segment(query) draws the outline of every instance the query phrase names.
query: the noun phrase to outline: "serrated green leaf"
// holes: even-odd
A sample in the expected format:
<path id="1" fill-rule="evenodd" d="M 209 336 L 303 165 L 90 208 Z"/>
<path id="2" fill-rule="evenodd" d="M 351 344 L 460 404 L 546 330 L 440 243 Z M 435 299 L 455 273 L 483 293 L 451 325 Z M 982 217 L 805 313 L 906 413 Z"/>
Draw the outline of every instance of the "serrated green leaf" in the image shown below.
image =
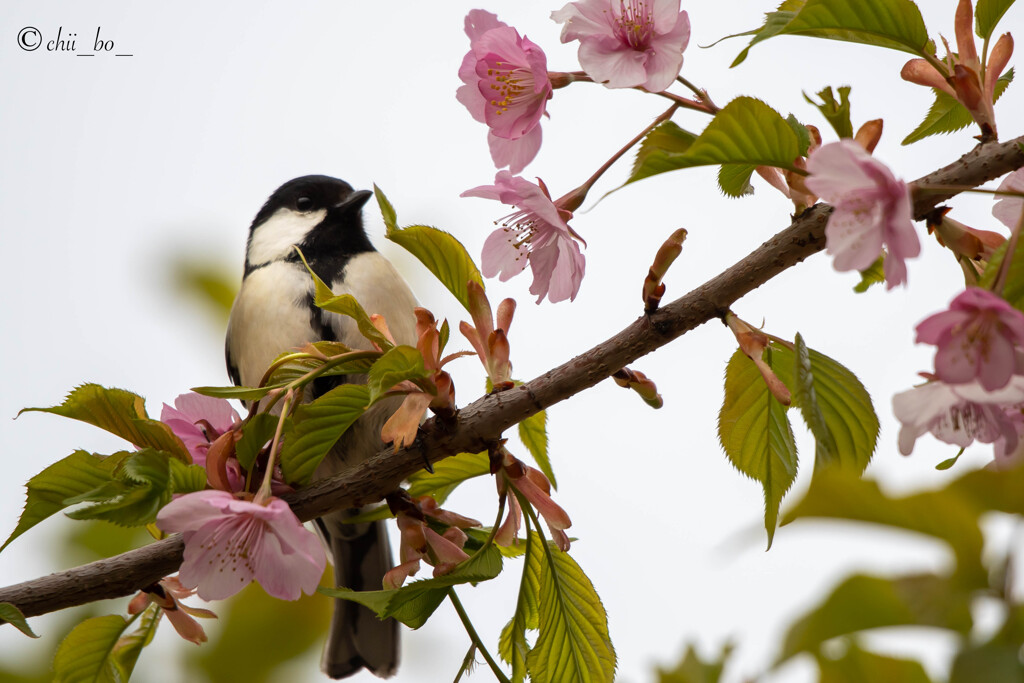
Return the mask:
<path id="1" fill-rule="evenodd" d="M 96 384 L 84 384 L 72 390 L 61 405 L 45 408 L 26 408 L 19 412 L 44 412 L 86 422 L 125 439 L 139 448 L 152 448 L 165 451 L 187 462 L 191 462 L 191 458 L 185 446 L 169 427 L 161 422 L 149 419 L 141 396 L 122 389 L 109 389 Z"/>
<path id="2" fill-rule="evenodd" d="M 987 39 L 991 37 L 998 23 L 1005 13 L 1013 4 L 1015 0 L 978 0 L 975 9 L 975 28 L 977 35 L 983 39 Z"/>
<path id="3" fill-rule="evenodd" d="M 901 683 L 932 683 L 920 661 L 889 657 L 864 650 L 851 642 L 842 657 L 833 660 L 819 655 L 818 660 L 820 671 L 819 683 L 861 683 L 865 681 L 897 681 Z M 978 681 L 984 680 L 993 681 L 997 679 L 977 678 L 971 680 Z"/>
<path id="4" fill-rule="evenodd" d="M 853 575 L 841 582 L 822 602 L 792 624 L 788 631 L 776 666 L 802 652 L 817 653 L 823 643 L 832 638 L 874 628 L 893 626 L 930 626 L 951 629 L 965 635 L 971 631 L 970 594 L 958 588 L 947 578 L 932 574 L 917 574 L 892 579 L 865 575 Z"/>
<path id="5" fill-rule="evenodd" d="M 885 282 L 884 271 L 884 263 L 885 255 L 881 254 L 867 269 L 860 271 L 861 277 L 861 281 L 852 289 L 857 293 L 864 293 L 873 285 Z"/>
<path id="6" fill-rule="evenodd" d="M 376 401 L 386 392 L 402 381 L 407 380 L 423 379 L 429 376 L 424 366 L 423 357 L 417 349 L 409 346 L 396 346 L 389 350 L 374 363 L 369 372 L 367 380 L 371 403 Z"/>
<path id="7" fill-rule="evenodd" d="M 800 154 L 800 142 L 793 130 L 781 115 L 763 102 L 754 98 L 741 96 L 733 100 L 721 109 L 685 153 L 668 155 L 668 159 L 678 164 L 677 168 L 696 166 L 735 163 L 772 166 L 791 170 L 795 170 L 793 162 Z"/>
<path id="8" fill-rule="evenodd" d="M 287 483 L 307 484 L 323 458 L 346 430 L 364 413 L 370 401 L 369 389 L 365 385 L 343 384 L 329 391 L 311 403 L 300 405 L 295 411 L 292 428 L 285 438 L 281 458 L 281 469 Z"/>
<path id="9" fill-rule="evenodd" d="M 239 387 L 232 386 L 230 387 L 208 386 L 193 387 L 189 390 L 202 395 L 216 398 L 233 399 L 244 401 L 255 401 L 261 399 L 272 390 L 280 387 L 269 385 L 261 388 Z"/>
<path id="10" fill-rule="evenodd" d="M 380 208 L 385 225 L 388 233 L 398 229 L 397 224 L 397 215 L 393 206 L 379 187 L 374 183 L 374 194 Z"/>
<path id="11" fill-rule="evenodd" d="M 171 499 L 171 480 L 168 454 L 150 449 L 146 449 L 127 456 L 115 472 L 115 481 L 108 483 L 93 491 L 65 500 L 65 505 L 81 502 L 96 502 L 91 505 L 67 513 L 68 517 L 79 520 L 98 519 L 124 526 L 144 526 L 155 521 L 157 512 Z"/>
<path id="12" fill-rule="evenodd" d="M 113 649 L 128 623 L 123 617 L 116 615 L 89 618 L 75 626 L 59 645 L 54 660 L 54 683 L 113 683 L 119 680 L 112 658 Z"/>
<path id="13" fill-rule="evenodd" d="M 119 639 L 112 652 L 112 662 L 123 681 L 128 681 L 134 670 L 135 666 L 143 648 L 150 644 L 154 637 L 162 615 L 161 610 L 155 605 L 149 605 L 138 619 L 138 624 L 135 630 Z"/>
<path id="14" fill-rule="evenodd" d="M 33 632 L 22 612 L 13 604 L 4 602 L 0 604 L 0 622 L 5 622 L 9 623 L 27 636 L 34 638 L 39 638 L 39 636 Z"/>
<path id="15" fill-rule="evenodd" d="M 797 333 L 795 339 L 795 400 L 806 423 L 816 442 L 815 467 L 841 464 L 837 446 L 835 439 L 818 403 L 815 387 L 815 380 L 808 349 L 801 335 Z"/>
<path id="16" fill-rule="evenodd" d="M 639 146 L 632 170 L 626 184 L 671 170 L 675 170 L 679 167 L 668 161 L 666 155 L 678 155 L 687 151 L 697 135 L 683 129 L 671 121 L 665 121 L 647 134 Z"/>
<path id="17" fill-rule="evenodd" d="M 24 510 L 16 527 L 0 549 L 6 548 L 15 538 L 45 519 L 68 506 L 67 500 L 96 489 L 112 481 L 115 469 L 130 454 L 120 453 L 109 456 L 96 455 L 79 450 L 45 469 L 30 479 L 26 486 L 27 498 Z"/>
<path id="18" fill-rule="evenodd" d="M 484 287 L 483 279 L 475 263 L 462 243 L 450 233 L 430 226 L 414 225 L 402 229 L 390 231 L 387 235 L 389 239 L 405 249 L 422 262 L 425 267 L 443 284 L 468 311 L 470 307 L 467 283 L 472 280 Z"/>
<path id="19" fill-rule="evenodd" d="M 851 118 L 851 108 L 849 97 L 852 90 L 850 86 L 838 87 L 839 99 L 837 103 L 831 85 L 815 94 L 823 100 L 820 104 L 804 94 L 805 100 L 817 108 L 836 133 L 839 138 L 853 138 L 854 134 Z"/>
<path id="20" fill-rule="evenodd" d="M 329 286 L 312 270 L 301 251 L 295 247 L 304 265 L 314 281 L 315 288 L 314 297 L 314 302 L 316 306 L 324 310 L 349 317 L 355 321 L 360 332 L 365 338 L 386 351 L 394 345 L 372 324 L 370 317 L 357 300 L 350 294 L 335 295 Z"/>
<path id="21" fill-rule="evenodd" d="M 502 570 L 502 557 L 496 548 L 491 546 L 479 552 L 447 574 L 437 577 L 412 582 L 396 590 L 356 591 L 345 588 L 318 588 L 318 591 L 326 595 L 359 603 L 369 608 L 382 618 L 392 617 L 412 628 L 418 628 L 423 625 L 436 608 L 445 598 L 450 587 L 467 583 L 477 583 L 495 578 Z"/>
<path id="22" fill-rule="evenodd" d="M 533 683 L 559 683 L 566 681 L 585 683 L 613 682 L 615 673 L 616 656 L 609 637 L 606 612 L 591 582 L 579 566 L 567 553 L 548 550 L 541 568 L 538 621 L 539 633 L 536 643 L 527 656 L 528 666 Z"/>
<path id="23" fill-rule="evenodd" d="M 1003 286 L 1002 296 L 1006 301 L 1019 310 L 1024 311 L 1024 248 L 1017 248 L 1014 253 L 1007 277 Z M 979 286 L 988 289 L 992 287 L 1002 267 L 1008 243 L 1003 243 L 993 254 L 979 280 Z"/>
<path id="24" fill-rule="evenodd" d="M 973 121 L 971 114 L 957 99 L 938 89 L 933 89 L 935 99 L 926 116 L 914 131 L 902 141 L 901 145 L 908 145 L 933 135 L 940 134 L 946 134 L 958 131 L 970 125 Z M 1014 78 L 1014 69 L 1010 67 L 997 81 L 994 93 L 994 102 L 998 100 Z"/>
<path id="25" fill-rule="evenodd" d="M 757 43 L 782 33 L 796 14 L 804 6 L 804 0 L 783 0 L 777 11 L 766 13 L 765 23 L 761 28 L 734 35 L 728 37 L 737 37 L 749 35 L 753 36 L 750 42 L 737 56 L 729 67 L 733 68 L 745 61 L 750 49 Z"/>
<path id="26" fill-rule="evenodd" d="M 490 474 L 489 456 L 486 452 L 478 453 L 460 453 L 433 464 L 434 473 L 430 473 L 425 470 L 421 470 L 410 476 L 408 492 L 411 497 L 416 498 L 425 495 L 432 495 L 440 505 L 460 483 L 469 479 Z"/>
<path id="27" fill-rule="evenodd" d="M 173 494 L 180 494 L 204 490 L 207 482 L 206 471 L 204 467 L 197 465 L 187 465 L 175 459 L 171 459 L 169 463 L 170 469 L 170 485 Z"/>
<path id="28" fill-rule="evenodd" d="M 981 563 L 982 535 L 977 521 L 984 508 L 970 495 L 953 487 L 901 496 L 890 496 L 882 492 L 876 482 L 859 478 L 844 470 L 828 469 L 815 474 L 813 483 L 805 496 L 787 514 L 782 524 L 787 524 L 797 519 L 814 518 L 845 519 L 874 523 L 925 534 L 945 541 L 952 549 L 957 561 L 956 573 L 958 585 L 981 588 L 987 586 L 987 573 Z"/>
<path id="29" fill-rule="evenodd" d="M 539 607 L 542 566 L 545 561 L 544 548 L 539 535 L 535 532 L 530 532 L 528 539 L 521 544 L 524 548 L 524 563 L 515 612 L 513 616 L 503 629 L 499 641 L 499 653 L 503 660 L 512 666 L 512 683 L 520 683 L 525 680 L 527 673 L 527 659 L 530 649 L 526 636 L 526 630 L 536 630 L 539 626 Z"/>
<path id="30" fill-rule="evenodd" d="M 723 164 L 718 170 L 718 184 L 721 191 L 727 196 L 735 198 L 754 194 L 754 189 L 750 182 L 750 178 L 756 167 L 749 164 Z"/>
<path id="31" fill-rule="evenodd" d="M 549 480 L 553 488 L 557 489 L 557 483 L 550 462 L 548 451 L 548 444 L 546 411 L 540 411 L 519 423 L 518 428 L 519 437 L 537 463 L 539 468 Z"/>
<path id="32" fill-rule="evenodd" d="M 811 141 L 810 134 L 805 124 L 801 123 L 792 113 L 784 119 L 798 139 L 799 149 L 799 156 L 803 157 L 807 156 Z"/>
<path id="33" fill-rule="evenodd" d="M 796 447 L 785 407 L 773 398 L 758 369 L 740 350 L 736 350 L 726 368 L 724 402 L 719 414 L 718 428 L 720 441 L 730 462 L 742 473 L 762 484 L 765 500 L 765 525 L 770 549 L 777 523 L 781 500 L 794 481 L 798 465 Z M 773 362 L 770 349 L 765 360 L 778 373 L 783 363 Z"/>
<path id="34" fill-rule="evenodd" d="M 274 437 L 279 421 L 279 416 L 266 413 L 257 413 L 242 430 L 242 437 L 235 445 L 235 454 L 240 465 L 247 471 L 251 471 L 256 458 L 260 451 Z"/>
<path id="35" fill-rule="evenodd" d="M 865 470 L 875 450 L 879 428 L 879 422 L 869 394 L 863 385 L 851 371 L 836 361 L 812 349 L 808 349 L 808 356 L 815 400 L 832 440 L 827 445 L 835 455 L 840 466 L 858 474 Z M 796 356 L 793 351 L 780 344 L 773 342 L 771 348 L 779 362 L 773 366 L 779 378 L 789 387 L 794 388 L 799 383 L 793 372 L 796 367 Z M 801 401 L 800 391 L 796 391 L 795 401 Z M 814 426 L 809 423 L 812 432 L 817 437 Z M 819 461 L 816 456 L 816 474 L 819 468 Z"/>

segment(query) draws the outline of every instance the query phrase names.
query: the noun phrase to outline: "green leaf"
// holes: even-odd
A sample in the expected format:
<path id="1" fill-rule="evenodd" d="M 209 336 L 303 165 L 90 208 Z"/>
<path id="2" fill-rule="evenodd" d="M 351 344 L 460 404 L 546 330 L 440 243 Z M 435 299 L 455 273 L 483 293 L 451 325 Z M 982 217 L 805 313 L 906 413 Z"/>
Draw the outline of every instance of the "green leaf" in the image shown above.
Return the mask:
<path id="1" fill-rule="evenodd" d="M 808 349 L 801 335 L 797 333 L 795 339 L 795 401 L 808 427 L 816 441 L 816 450 L 815 463 L 816 467 L 840 463 L 838 447 L 818 403 L 815 388 L 815 383 Z"/>
<path id="2" fill-rule="evenodd" d="M 460 453 L 433 464 L 434 473 L 430 473 L 425 470 L 421 470 L 410 476 L 407 491 L 411 497 L 416 498 L 425 495 L 432 495 L 440 505 L 454 489 L 465 480 L 491 474 L 488 452 L 479 453 Z"/>
<path id="3" fill-rule="evenodd" d="M 718 683 L 722 676 L 725 666 L 733 651 L 734 647 L 732 643 L 726 643 L 722 648 L 716 660 L 708 662 L 702 660 L 696 649 L 692 644 L 688 644 L 683 657 L 677 666 L 671 671 L 659 667 L 657 671 L 658 677 L 657 683 Z"/>
<path id="4" fill-rule="evenodd" d="M 893 626 L 929 626 L 951 629 L 965 635 L 971 631 L 970 594 L 958 588 L 947 578 L 932 574 L 917 574 L 891 579 L 865 575 L 853 575 L 841 582 L 820 604 L 798 619 L 790 626 L 776 666 L 801 652 L 818 653 L 823 643 L 835 637 L 869 629 Z M 872 677 L 863 680 L 881 680 Z"/>
<path id="5" fill-rule="evenodd" d="M 171 480 L 168 454 L 150 449 L 146 449 L 127 456 L 115 472 L 115 480 L 90 491 L 64 501 L 65 505 L 83 502 L 95 502 L 95 504 L 66 513 L 72 519 L 98 519 L 124 526 L 144 526 L 155 521 L 157 512 L 171 499 Z"/>
<path id="6" fill-rule="evenodd" d="M 798 139 L 799 147 L 799 156 L 806 157 L 810 147 L 811 140 L 809 131 L 806 125 L 802 123 L 791 113 L 785 120 Z"/>
<path id="7" fill-rule="evenodd" d="M 471 557 L 449 573 L 435 578 L 415 581 L 398 589 L 373 591 L 355 591 L 345 588 L 318 588 L 319 592 L 334 597 L 359 603 L 374 611 L 381 618 L 392 617 L 412 628 L 418 628 L 424 624 L 436 608 L 445 598 L 450 587 L 467 583 L 477 583 L 495 578 L 502 570 L 502 560 L 500 552 L 492 545 Z"/>
<path id="8" fill-rule="evenodd" d="M 553 488 L 557 489 L 557 483 L 550 462 L 548 451 L 548 439 L 546 426 L 547 420 L 546 411 L 539 412 L 521 421 L 518 426 L 518 432 L 521 440 L 531 454 L 541 470 L 549 480 Z"/>
<path id="9" fill-rule="evenodd" d="M 736 198 L 754 194 L 754 189 L 750 182 L 750 178 L 756 167 L 750 164 L 724 164 L 719 168 L 718 177 L 719 189 L 728 197 Z"/>
<path id="10" fill-rule="evenodd" d="M 779 361 L 774 367 L 777 375 L 789 387 L 797 389 L 794 399 L 804 413 L 803 399 L 811 389 L 817 410 L 823 418 L 826 431 L 822 431 L 819 423 L 804 418 L 819 444 L 816 456 L 816 473 L 822 462 L 838 459 L 838 464 L 858 474 L 864 471 L 870 461 L 876 447 L 879 425 L 870 396 L 864 386 L 851 371 L 836 361 L 812 349 L 807 349 L 809 387 L 800 387 L 798 378 L 794 376 L 798 356 L 792 350 L 773 342 L 771 346 Z M 822 437 L 826 451 L 822 452 Z"/>
<path id="11" fill-rule="evenodd" d="M 123 617 L 116 615 L 109 615 L 87 619 L 75 626 L 59 645 L 54 660 L 54 683 L 112 683 L 123 680 L 119 675 L 112 656 L 115 645 L 128 624 Z"/>
<path id="12" fill-rule="evenodd" d="M 938 89 L 933 89 L 935 100 L 923 121 L 902 141 L 901 145 L 908 145 L 933 135 L 940 134 L 946 134 L 958 131 L 970 125 L 973 121 L 971 114 L 957 99 Z M 1014 78 L 1014 69 L 1010 68 L 997 81 L 994 93 L 994 102 L 998 100 Z"/>
<path id="13" fill-rule="evenodd" d="M 387 232 L 390 232 L 398 229 L 397 222 L 397 215 L 393 206 L 379 187 L 374 183 L 374 194 L 380 208 Z"/>
<path id="14" fill-rule="evenodd" d="M 818 683 L 861 683 L 865 681 L 898 681 L 902 683 L 932 683 L 921 663 L 914 660 L 894 658 L 874 653 L 861 649 L 854 643 L 850 643 L 842 657 L 834 660 L 819 656 L 818 661 L 821 675 Z M 973 680 L 977 681 L 986 680 L 992 681 L 996 679 L 978 678 Z"/>
<path id="15" fill-rule="evenodd" d="M 203 395 L 216 398 L 233 399 L 244 401 L 255 401 L 263 398 L 268 393 L 279 386 L 270 385 L 260 388 L 255 388 L 236 386 L 227 387 L 209 386 L 191 387 L 191 391 Z"/>
<path id="16" fill-rule="evenodd" d="M 293 427 L 285 439 L 281 457 L 282 472 L 287 483 L 307 484 L 323 458 L 346 430 L 364 413 L 370 402 L 369 390 L 365 385 L 343 384 L 329 391 L 311 403 L 301 405 L 296 409 L 293 419 Z"/>
<path id="17" fill-rule="evenodd" d="M 207 482 L 206 471 L 204 467 L 197 465 L 187 465 L 176 459 L 170 459 L 168 463 L 170 468 L 170 484 L 172 493 L 180 494 L 204 490 Z"/>
<path id="18" fill-rule="evenodd" d="M 139 618 L 137 628 L 131 633 L 121 638 L 116 644 L 112 653 L 112 661 L 121 677 L 121 680 L 127 681 L 133 672 L 142 649 L 151 643 L 154 637 L 162 615 L 161 610 L 155 605 L 149 605 Z"/>
<path id="19" fill-rule="evenodd" d="M 852 42 L 888 48 L 924 56 L 929 41 L 926 28 L 918 8 L 911 0 L 806 0 L 786 0 L 777 11 L 767 14 L 765 25 L 757 31 L 749 44 L 735 59 L 732 66 L 736 66 L 745 59 L 751 47 L 759 42 L 778 35 L 797 35 Z"/>
<path id="20" fill-rule="evenodd" d="M 39 636 L 33 632 L 22 612 L 13 604 L 4 602 L 0 604 L 0 622 L 8 622 L 24 634 L 33 638 L 39 638 Z"/>
<path id="21" fill-rule="evenodd" d="M 89 423 L 127 440 L 139 448 L 148 447 L 168 452 L 186 462 L 192 462 L 185 446 L 166 424 L 148 418 L 142 397 L 122 389 L 108 389 L 96 384 L 85 384 L 74 389 L 61 405 L 48 408 L 26 408 L 19 412 L 45 412 Z"/>
<path id="22" fill-rule="evenodd" d="M 853 138 L 854 134 L 851 119 L 849 96 L 852 90 L 850 86 L 838 87 L 839 99 L 837 103 L 831 85 L 816 93 L 818 97 L 822 99 L 821 103 L 816 102 L 804 93 L 805 100 L 817 108 L 832 127 L 839 138 Z"/>
<path id="23" fill-rule="evenodd" d="M 1019 655 L 1020 643 L 1017 641 L 1010 643 L 994 641 L 979 646 L 969 645 L 961 650 L 953 661 L 948 683 L 1024 683 L 1024 667 L 1021 663 Z"/>
<path id="24" fill-rule="evenodd" d="M 540 536 L 535 532 L 530 532 L 527 540 L 521 544 L 525 549 L 524 565 L 514 615 L 502 630 L 499 642 L 499 653 L 503 660 L 512 666 L 512 683 L 520 683 L 525 680 L 527 673 L 527 659 L 530 649 L 526 636 L 526 630 L 536 630 L 539 626 L 539 608 L 542 566 L 545 561 L 544 549 Z"/>
<path id="25" fill-rule="evenodd" d="M 1005 13 L 1013 4 L 1015 0 L 978 0 L 975 10 L 975 28 L 977 35 L 983 39 L 989 39 L 993 33 L 998 23 Z"/>
<path id="26" fill-rule="evenodd" d="M 422 355 L 416 348 L 408 346 L 396 346 L 389 350 L 374 363 L 369 372 L 367 380 L 371 403 L 375 402 L 386 392 L 404 380 L 413 380 L 426 378 L 430 375 L 425 369 Z"/>
<path id="27" fill-rule="evenodd" d="M 742 473 L 762 484 L 765 498 L 765 524 L 770 549 L 777 523 L 781 500 L 794 481 L 797 470 L 797 451 L 785 407 L 773 398 L 754 363 L 738 349 L 728 362 L 725 379 L 725 397 L 719 416 L 719 438 L 729 460 Z M 766 353 L 766 362 L 778 373 L 783 363 L 773 362 L 771 348 Z"/>
<path id="28" fill-rule="evenodd" d="M 734 163 L 772 166 L 796 171 L 793 162 L 800 154 L 800 141 L 792 128 L 781 115 L 762 101 L 748 97 L 737 97 L 720 110 L 701 134 L 684 154 L 669 155 L 671 160 L 679 164 L 678 168 L 705 165 Z"/>
<path id="29" fill-rule="evenodd" d="M 268 413 L 257 413 L 243 429 L 241 439 L 236 443 L 235 454 L 240 465 L 247 471 L 251 471 L 256 458 L 264 446 L 273 438 L 280 420 L 279 416 Z"/>
<path id="30" fill-rule="evenodd" d="M 787 514 L 782 524 L 787 524 L 797 519 L 818 518 L 854 520 L 873 523 L 925 534 L 944 541 L 951 547 L 957 563 L 956 574 L 958 585 L 982 588 L 988 586 L 987 573 L 981 563 L 982 539 L 978 518 L 984 508 L 965 490 L 952 487 L 897 497 L 883 493 L 876 482 L 859 478 L 844 470 L 832 468 L 815 473 L 814 481 L 807 493 Z"/>
<path id="31" fill-rule="evenodd" d="M 547 549 L 546 556 L 541 568 L 538 621 L 539 633 L 536 643 L 527 656 L 528 666 L 533 683 L 558 683 L 569 681 L 582 683 L 613 682 L 615 673 L 616 657 L 608 632 L 606 612 L 591 582 L 576 562 L 565 552 Z"/>
<path id="32" fill-rule="evenodd" d="M 365 338 L 386 351 L 394 345 L 374 326 L 369 316 L 358 301 L 350 294 L 335 295 L 329 286 L 312 270 L 301 251 L 295 247 L 303 263 L 313 279 L 315 284 L 314 301 L 315 305 L 323 310 L 350 317 L 355 321 L 360 332 Z"/>
<path id="33" fill-rule="evenodd" d="M 668 171 L 675 170 L 680 167 L 668 160 L 668 155 L 678 155 L 687 151 L 697 136 L 681 128 L 671 121 L 665 121 L 647 134 L 639 146 L 632 170 L 626 184 Z"/>
<path id="34" fill-rule="evenodd" d="M 398 229 L 387 232 L 387 238 L 404 248 L 421 261 L 426 268 L 444 285 L 468 311 L 470 306 L 467 283 L 472 280 L 484 287 L 483 278 L 472 258 L 462 243 L 449 233 L 433 227 L 422 225 L 414 225 L 398 230 Z"/>
<path id="35" fill-rule="evenodd" d="M 1004 284 L 1002 295 L 1005 300 L 1019 310 L 1024 311 L 1024 248 L 1017 248 L 1014 252 L 1008 275 Z M 993 285 L 1002 266 L 1008 242 L 997 248 L 981 276 L 979 282 L 980 287 L 990 289 Z"/>
<path id="36" fill-rule="evenodd" d="M 109 456 L 95 455 L 79 450 L 45 469 L 30 479 L 26 486 L 27 498 L 24 510 L 16 527 L 0 549 L 6 548 L 15 538 L 45 519 L 68 506 L 67 500 L 100 487 L 114 479 L 114 471 L 129 454 L 120 453 Z"/>
<path id="37" fill-rule="evenodd" d="M 884 264 L 885 254 L 878 257 L 867 269 L 860 271 L 861 277 L 861 281 L 853 288 L 855 293 L 864 293 L 873 285 L 885 282 L 884 271 Z"/>

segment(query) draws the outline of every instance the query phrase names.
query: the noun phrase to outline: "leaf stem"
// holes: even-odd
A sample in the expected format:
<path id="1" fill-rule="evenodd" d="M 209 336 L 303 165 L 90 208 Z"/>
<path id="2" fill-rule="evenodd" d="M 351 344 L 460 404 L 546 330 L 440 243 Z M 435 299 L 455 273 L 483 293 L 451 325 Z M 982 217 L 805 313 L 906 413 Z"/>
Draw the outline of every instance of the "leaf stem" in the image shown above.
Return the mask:
<path id="1" fill-rule="evenodd" d="M 448 588 L 448 596 L 461 620 L 471 640 L 487 662 L 498 681 L 502 683 L 510 683 L 509 680 L 483 644 L 470 619 L 456 593 L 453 586 Z"/>
<path id="2" fill-rule="evenodd" d="M 294 391 L 290 388 L 285 395 L 284 402 L 272 442 L 270 451 L 267 462 L 267 468 L 260 488 L 254 500 L 257 504 L 262 504 L 271 497 L 271 483 L 281 440 L 284 423 L 289 413 L 294 395 Z"/>
<path id="3" fill-rule="evenodd" d="M 680 74 L 676 79 L 676 80 L 692 91 L 707 108 L 708 112 L 713 114 L 718 112 L 720 108 L 712 101 L 706 90 L 699 88 Z"/>

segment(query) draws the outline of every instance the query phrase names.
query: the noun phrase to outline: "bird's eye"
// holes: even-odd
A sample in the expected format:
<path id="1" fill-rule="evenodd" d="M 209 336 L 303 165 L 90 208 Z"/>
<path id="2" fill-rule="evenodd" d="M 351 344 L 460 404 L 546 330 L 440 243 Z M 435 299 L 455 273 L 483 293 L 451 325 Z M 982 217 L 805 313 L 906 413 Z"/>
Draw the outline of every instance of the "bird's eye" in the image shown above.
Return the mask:
<path id="1" fill-rule="evenodd" d="M 304 212 L 312 210 L 314 202 L 310 197 L 304 196 L 300 196 L 296 201 L 296 208 L 300 211 Z"/>

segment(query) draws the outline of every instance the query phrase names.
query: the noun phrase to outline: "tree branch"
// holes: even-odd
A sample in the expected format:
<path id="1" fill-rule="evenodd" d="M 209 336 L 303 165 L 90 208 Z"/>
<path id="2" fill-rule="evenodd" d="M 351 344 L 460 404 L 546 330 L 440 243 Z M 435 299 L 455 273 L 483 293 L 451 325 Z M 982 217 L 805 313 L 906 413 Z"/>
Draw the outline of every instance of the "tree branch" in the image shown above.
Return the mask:
<path id="1" fill-rule="evenodd" d="M 648 316 L 643 316 L 606 341 L 529 382 L 509 390 L 484 396 L 459 411 L 453 424 L 428 419 L 413 447 L 396 452 L 391 447 L 342 475 L 317 482 L 287 498 L 298 516 L 305 521 L 339 508 L 352 507 L 379 500 L 427 462 L 434 462 L 460 452 L 480 452 L 516 423 L 602 381 L 616 371 L 700 325 L 724 314 L 736 300 L 825 247 L 824 229 L 832 207 L 822 204 L 809 208 L 789 226 L 733 266 L 681 298 Z M 177 535 L 139 549 L 49 576 L 0 589 L 0 602 L 11 602 L 28 617 L 98 600 L 126 596 L 176 571 L 182 561 L 183 541 Z M 954 162 L 912 184 L 974 187 L 1024 166 L 1024 136 L 1004 143 L 985 143 Z M 914 212 L 918 220 L 957 192 L 914 191 Z"/>

